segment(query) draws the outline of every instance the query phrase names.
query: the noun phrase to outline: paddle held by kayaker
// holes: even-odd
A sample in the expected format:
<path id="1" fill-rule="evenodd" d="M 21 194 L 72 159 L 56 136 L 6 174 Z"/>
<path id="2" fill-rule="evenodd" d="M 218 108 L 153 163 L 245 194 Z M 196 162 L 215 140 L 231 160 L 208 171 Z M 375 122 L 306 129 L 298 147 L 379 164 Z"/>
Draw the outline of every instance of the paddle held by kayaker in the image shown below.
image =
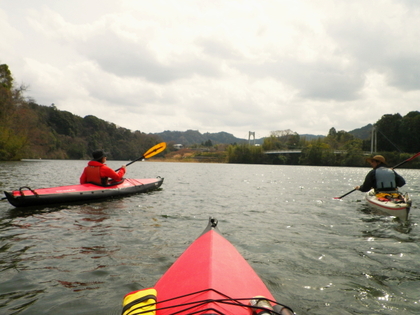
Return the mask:
<path id="1" fill-rule="evenodd" d="M 123 181 L 123 177 L 126 171 L 126 166 L 124 165 L 116 172 L 110 168 L 105 164 L 107 157 L 108 153 L 101 150 L 97 150 L 92 153 L 93 159 L 88 162 L 88 166 L 84 168 L 84 170 L 80 178 L 80 184 L 90 183 L 98 185 L 105 186 L 117 184 Z"/>
<path id="2" fill-rule="evenodd" d="M 405 180 L 402 176 L 395 172 L 395 170 L 387 166 L 385 158 L 381 155 L 376 155 L 375 157 L 365 159 L 369 163 L 370 163 L 373 169 L 366 175 L 364 182 L 361 186 L 356 186 L 355 189 L 363 192 L 367 192 L 373 188 L 377 191 L 396 191 L 398 187 L 401 187 L 405 185 Z"/>

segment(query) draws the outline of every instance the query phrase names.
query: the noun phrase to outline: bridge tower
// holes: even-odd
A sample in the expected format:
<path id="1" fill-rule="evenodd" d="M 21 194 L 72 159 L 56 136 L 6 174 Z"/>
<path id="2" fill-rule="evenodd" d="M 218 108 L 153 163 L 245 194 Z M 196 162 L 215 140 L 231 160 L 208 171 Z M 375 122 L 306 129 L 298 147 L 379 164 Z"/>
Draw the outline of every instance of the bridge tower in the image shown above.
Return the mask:
<path id="1" fill-rule="evenodd" d="M 376 125 L 374 124 L 371 131 L 371 154 L 372 154 L 377 152 L 377 132 Z"/>
<path id="2" fill-rule="evenodd" d="M 253 132 L 249 131 L 249 135 L 248 140 L 250 146 L 251 144 L 251 137 L 253 137 L 253 145 L 255 145 L 255 132 Z"/>

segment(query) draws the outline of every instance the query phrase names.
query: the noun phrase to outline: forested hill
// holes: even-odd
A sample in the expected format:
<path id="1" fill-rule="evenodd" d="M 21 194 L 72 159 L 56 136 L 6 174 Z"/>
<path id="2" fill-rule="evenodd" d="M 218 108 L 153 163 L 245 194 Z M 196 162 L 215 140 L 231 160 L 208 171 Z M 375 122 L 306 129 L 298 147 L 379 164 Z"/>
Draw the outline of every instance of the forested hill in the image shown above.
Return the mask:
<path id="1" fill-rule="evenodd" d="M 103 149 L 110 152 L 109 157 L 118 160 L 132 160 L 141 156 L 151 147 L 162 140 L 157 136 L 143 133 L 139 131 L 132 131 L 122 128 L 91 115 L 83 118 L 66 111 L 59 110 L 54 106 L 43 106 L 26 100 L 22 95 L 25 89 L 24 87 L 15 87 L 11 73 L 7 65 L 0 63 L 0 160 L 18 160 L 23 158 L 48 159 L 90 159 L 92 150 Z"/>
<path id="2" fill-rule="evenodd" d="M 371 138 L 373 124 L 369 124 L 361 128 L 355 129 L 348 132 L 357 138 L 363 140 L 367 140 Z"/>
<path id="3" fill-rule="evenodd" d="M 53 106 L 43 106 L 32 103 L 27 104 L 27 111 L 31 113 L 32 120 L 29 123 L 33 126 L 27 134 L 28 145 L 25 151 L 25 157 L 30 158 L 86 159 L 91 159 L 91 152 L 97 149 L 103 149 L 108 152 L 111 159 L 120 160 L 131 160 L 139 157 L 151 147 L 162 140 L 159 137 L 120 127 L 91 115 L 86 116 L 83 118 L 66 111 L 62 111 Z"/>

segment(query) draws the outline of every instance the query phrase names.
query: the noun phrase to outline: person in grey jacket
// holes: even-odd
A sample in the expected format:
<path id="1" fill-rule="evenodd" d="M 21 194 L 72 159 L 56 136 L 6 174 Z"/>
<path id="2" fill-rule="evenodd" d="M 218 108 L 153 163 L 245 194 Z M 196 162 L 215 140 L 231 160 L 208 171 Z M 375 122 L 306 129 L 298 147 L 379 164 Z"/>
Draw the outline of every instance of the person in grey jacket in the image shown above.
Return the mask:
<path id="1" fill-rule="evenodd" d="M 373 169 L 366 175 L 364 182 L 361 186 L 356 186 L 355 189 L 364 192 L 366 192 L 373 188 L 377 191 L 396 191 L 398 187 L 401 187 L 405 185 L 405 180 L 402 176 L 398 174 L 392 169 L 387 166 L 385 158 L 381 155 L 377 155 L 372 158 L 365 159 L 370 163 Z"/>

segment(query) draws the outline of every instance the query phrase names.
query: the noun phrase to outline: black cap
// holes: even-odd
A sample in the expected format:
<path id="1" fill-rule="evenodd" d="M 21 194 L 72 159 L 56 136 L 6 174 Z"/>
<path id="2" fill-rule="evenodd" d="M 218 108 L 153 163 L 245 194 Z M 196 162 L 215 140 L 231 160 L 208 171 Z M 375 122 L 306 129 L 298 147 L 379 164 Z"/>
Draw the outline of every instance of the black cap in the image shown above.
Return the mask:
<path id="1" fill-rule="evenodd" d="M 98 161 L 100 161 L 102 158 L 107 156 L 108 154 L 108 152 L 104 152 L 103 150 L 97 150 L 92 153 L 93 159 L 93 160 Z"/>

